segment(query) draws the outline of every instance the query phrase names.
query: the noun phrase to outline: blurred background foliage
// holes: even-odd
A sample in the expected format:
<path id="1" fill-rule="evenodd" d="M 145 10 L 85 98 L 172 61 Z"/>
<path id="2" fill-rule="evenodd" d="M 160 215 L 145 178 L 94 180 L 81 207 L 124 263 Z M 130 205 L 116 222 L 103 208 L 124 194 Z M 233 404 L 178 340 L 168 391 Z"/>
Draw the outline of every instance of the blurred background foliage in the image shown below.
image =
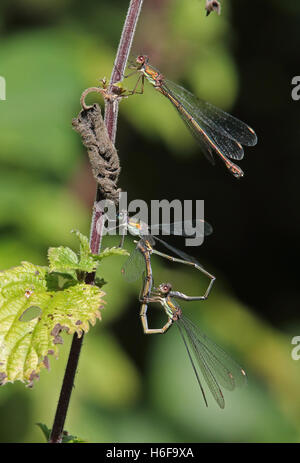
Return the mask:
<path id="1" fill-rule="evenodd" d="M 176 327 L 163 336 L 144 337 L 140 324 L 138 298 L 140 282 L 130 285 L 124 282 L 120 273 L 123 258 L 106 259 L 98 274 L 106 280 L 107 304 L 103 312 L 103 320 L 86 336 L 66 426 L 71 433 L 93 442 L 298 442 L 300 438 L 300 363 L 291 359 L 291 338 L 300 334 L 298 276 L 294 269 L 299 257 L 298 182 L 299 158 L 299 104 L 291 100 L 291 79 L 298 71 L 300 5 L 294 2 L 247 0 L 223 0 L 222 16 L 204 16 L 204 0 L 145 0 L 132 51 L 132 59 L 138 54 L 148 54 L 152 62 L 164 74 L 203 98 L 229 111 L 255 128 L 260 144 L 254 149 L 247 149 L 242 167 L 246 174 L 240 182 L 231 177 L 220 162 L 213 169 L 199 153 L 199 149 L 169 103 L 146 84 L 144 96 L 135 95 L 121 103 L 117 141 L 122 167 L 120 186 L 129 194 L 129 200 L 140 198 L 150 203 L 151 199 L 205 199 L 206 219 L 214 226 L 214 233 L 195 254 L 210 272 L 218 278 L 208 302 L 184 304 L 186 313 L 242 364 L 248 374 L 248 386 L 233 393 L 225 393 L 226 407 L 222 412 L 208 395 L 209 409 L 205 407 Z M 0 73 L 7 80 L 7 101 L 0 101 L 0 234 L 0 266 L 2 270 L 26 260 L 45 265 L 48 246 L 75 245 L 70 230 L 76 228 L 88 234 L 95 186 L 81 141 L 71 127 L 71 120 L 80 111 L 79 98 L 82 91 L 110 74 L 128 3 L 123 0 L 43 0 L 12 0 L 0 2 Z M 65 336 L 59 360 L 51 359 L 51 372 L 44 372 L 32 391 L 20 384 L 7 385 L 0 390 L 0 442 L 41 442 L 43 438 L 35 422 L 52 424 L 71 339 Z M 198 295 L 207 282 L 197 272 L 152 259 L 156 282 L 171 281 L 175 289 Z M 162 321 L 159 311 L 153 311 L 152 324 L 158 326 Z M 106 247 L 119 242 L 109 236 L 102 244 Z M 135 84 L 132 78 L 124 83 L 129 89 Z M 87 101 L 100 101 L 94 94 Z M 127 247 L 132 250 L 131 239 L 127 238 Z"/>

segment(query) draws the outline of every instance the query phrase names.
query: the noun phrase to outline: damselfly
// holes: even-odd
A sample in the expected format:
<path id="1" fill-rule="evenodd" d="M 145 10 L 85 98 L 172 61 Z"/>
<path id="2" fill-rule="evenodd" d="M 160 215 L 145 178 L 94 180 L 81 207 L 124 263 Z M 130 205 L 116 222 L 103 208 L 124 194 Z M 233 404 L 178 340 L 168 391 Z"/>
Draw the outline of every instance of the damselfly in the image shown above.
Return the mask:
<path id="1" fill-rule="evenodd" d="M 215 280 L 215 277 L 204 269 L 202 265 L 193 257 L 178 249 L 172 246 L 157 236 L 149 234 L 148 226 L 143 222 L 127 217 L 127 226 L 130 232 L 134 235 L 139 236 L 140 240 L 134 250 L 124 264 L 122 268 L 122 274 L 128 282 L 136 281 L 144 271 L 145 264 L 142 249 L 147 248 L 149 253 L 153 253 L 175 263 L 179 263 L 193 267 L 207 276 L 211 280 L 203 298 L 206 299 L 210 292 L 212 286 Z M 169 224 L 160 224 L 156 226 L 158 230 L 162 231 L 166 229 L 172 234 L 182 234 L 180 235 L 185 236 L 183 228 L 185 222 L 176 222 Z M 153 249 L 156 243 L 156 239 L 158 241 L 172 252 L 181 258 L 177 258 Z M 212 232 L 212 228 L 208 223 L 203 221 L 204 234 L 208 235 Z M 153 226 L 151 231 L 155 230 L 155 226 Z"/>
<path id="2" fill-rule="evenodd" d="M 248 146 L 254 146 L 257 142 L 257 137 L 253 129 L 236 118 L 208 103 L 198 98 L 184 88 L 166 79 L 159 71 L 149 64 L 148 56 L 141 55 L 136 58 L 137 65 L 130 67 L 141 73 L 132 93 L 137 93 L 138 82 L 142 80 L 142 88 L 140 93 L 143 92 L 145 78 L 153 85 L 155 89 L 168 98 L 177 110 L 185 123 L 197 140 L 205 156 L 214 164 L 214 153 L 218 155 L 232 174 L 237 178 L 241 178 L 244 174 L 241 168 L 228 159 L 241 160 L 244 156 L 243 145 Z"/>
<path id="3" fill-rule="evenodd" d="M 187 301 L 192 301 L 203 300 L 203 296 L 190 297 L 181 292 L 173 291 L 170 283 L 163 283 L 152 291 L 152 282 L 151 255 L 148 248 L 139 242 L 140 250 L 144 257 L 146 265 L 146 275 L 140 297 L 141 307 L 140 314 L 143 327 L 145 334 L 164 334 L 174 322 L 178 328 L 184 343 L 206 405 L 208 405 L 204 389 L 201 382 L 199 373 L 200 371 L 209 389 L 221 409 L 225 408 L 225 402 L 221 387 L 232 390 L 246 383 L 246 373 L 226 352 L 211 340 L 194 324 L 189 319 L 183 315 L 182 310 L 175 300 L 176 299 Z M 148 327 L 147 310 L 149 303 L 159 303 L 163 308 L 168 318 L 167 322 L 161 329 L 153 329 Z"/>

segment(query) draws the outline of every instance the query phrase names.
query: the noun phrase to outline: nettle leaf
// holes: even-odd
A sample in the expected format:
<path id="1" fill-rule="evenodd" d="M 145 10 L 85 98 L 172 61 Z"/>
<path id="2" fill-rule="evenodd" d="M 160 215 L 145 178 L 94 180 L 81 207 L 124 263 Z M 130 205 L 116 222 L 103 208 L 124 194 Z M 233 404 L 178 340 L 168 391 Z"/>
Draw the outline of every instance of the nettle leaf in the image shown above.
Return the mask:
<path id="1" fill-rule="evenodd" d="M 48 252 L 49 266 L 51 272 L 67 273 L 75 279 L 77 279 L 78 272 L 85 272 L 90 273 L 96 271 L 99 263 L 103 259 L 112 255 L 129 256 L 129 254 L 125 249 L 117 247 L 107 248 L 99 254 L 94 254 L 90 251 L 90 247 L 88 238 L 77 230 L 73 230 L 72 233 L 75 233 L 80 243 L 80 249 L 79 256 L 73 251 L 70 248 L 61 246 L 54 248 L 49 248 Z"/>
<path id="2" fill-rule="evenodd" d="M 52 247 L 48 249 L 48 253 L 49 267 L 50 272 L 55 272 L 64 273 L 73 272 L 76 278 L 75 270 L 79 269 L 80 265 L 79 264 L 79 260 L 77 254 L 71 249 L 67 247 L 59 246 L 61 247 Z"/>
<path id="3" fill-rule="evenodd" d="M 72 230 L 71 233 L 73 233 L 76 235 L 80 242 L 80 260 L 82 261 L 86 259 L 90 256 L 91 251 L 90 250 L 89 239 L 84 235 L 77 230 Z"/>
<path id="4" fill-rule="evenodd" d="M 46 267 L 37 266 L 27 262 L 22 262 L 22 265 L 0 273 L 0 380 L 1 384 L 18 380 L 25 382 L 32 387 L 34 379 L 38 379 L 41 368 L 49 368 L 49 354 L 58 356 L 58 345 L 62 344 L 61 331 L 65 331 L 69 334 L 75 333 L 79 336 L 88 331 L 90 324 L 95 325 L 97 318 L 101 319 L 100 310 L 105 302 L 101 298 L 106 294 L 96 286 L 78 283 L 60 290 L 50 290 L 48 286 L 48 271 Z"/>
<path id="5" fill-rule="evenodd" d="M 90 250 L 89 242 L 88 238 L 75 229 L 71 233 L 75 233 L 80 242 L 80 249 L 79 256 L 72 250 L 70 248 L 61 246 L 54 248 L 49 248 L 48 252 L 49 266 L 51 272 L 62 272 L 71 274 L 76 279 L 76 272 L 85 272 L 89 273 L 95 271 L 98 265 L 98 261 L 94 259 L 92 254 Z"/>
<path id="6" fill-rule="evenodd" d="M 94 254 L 90 251 L 90 247 L 88 238 L 82 234 L 77 230 L 73 230 L 72 233 L 75 233 L 78 238 L 80 242 L 80 261 L 79 259 L 81 269 L 88 268 L 92 268 L 92 270 L 84 270 L 87 271 L 91 271 L 95 270 L 99 262 L 103 259 L 114 255 L 125 256 L 129 256 L 129 253 L 125 249 L 118 247 L 107 248 L 99 254 Z"/>
<path id="7" fill-rule="evenodd" d="M 89 240 L 86 236 L 82 234 L 77 230 L 73 230 L 72 233 L 75 233 L 80 242 L 80 270 L 87 272 L 91 272 L 96 270 L 98 264 L 93 257 L 93 256 L 90 249 Z"/>

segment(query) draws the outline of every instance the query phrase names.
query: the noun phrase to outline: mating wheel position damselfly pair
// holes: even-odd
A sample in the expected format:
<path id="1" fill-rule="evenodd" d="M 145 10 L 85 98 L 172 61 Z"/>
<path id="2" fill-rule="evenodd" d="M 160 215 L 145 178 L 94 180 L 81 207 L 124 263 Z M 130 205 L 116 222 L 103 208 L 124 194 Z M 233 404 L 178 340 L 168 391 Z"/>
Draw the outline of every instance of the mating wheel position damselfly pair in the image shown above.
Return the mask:
<path id="1" fill-rule="evenodd" d="M 128 94 L 143 93 L 144 83 L 145 78 L 153 85 L 155 89 L 168 98 L 174 106 L 187 126 L 195 137 L 199 144 L 203 153 L 210 162 L 214 164 L 214 154 L 217 154 L 232 174 L 237 178 L 241 178 L 244 174 L 241 168 L 228 159 L 241 160 L 244 156 L 243 146 L 255 146 L 257 142 L 257 137 L 253 129 L 241 121 L 218 108 L 198 98 L 184 88 L 166 79 L 159 71 L 149 64 L 149 60 L 147 56 L 141 55 L 136 58 L 136 65 L 130 67 L 141 74 L 134 89 Z M 141 80 L 142 87 L 141 90 L 137 91 L 138 85 Z"/>
<path id="2" fill-rule="evenodd" d="M 163 334 L 175 323 L 178 328 L 182 338 L 204 399 L 206 406 L 208 405 L 204 389 L 201 382 L 199 373 L 201 373 L 209 389 L 217 403 L 223 409 L 225 406 L 225 402 L 221 387 L 232 390 L 246 383 L 246 373 L 227 353 L 212 341 L 195 325 L 187 318 L 183 315 L 182 310 L 175 299 L 190 301 L 205 300 L 207 295 L 201 296 L 191 297 L 177 291 L 172 291 L 172 287 L 170 283 L 163 283 L 152 290 L 152 285 L 153 281 L 151 263 L 151 255 L 153 251 L 150 243 L 146 239 L 138 241 L 137 246 L 144 259 L 146 268 L 146 272 L 140 297 L 141 306 L 140 315 L 145 334 Z M 148 327 L 147 313 L 148 303 L 159 303 L 166 313 L 168 320 L 162 328 L 158 329 L 153 329 Z"/>

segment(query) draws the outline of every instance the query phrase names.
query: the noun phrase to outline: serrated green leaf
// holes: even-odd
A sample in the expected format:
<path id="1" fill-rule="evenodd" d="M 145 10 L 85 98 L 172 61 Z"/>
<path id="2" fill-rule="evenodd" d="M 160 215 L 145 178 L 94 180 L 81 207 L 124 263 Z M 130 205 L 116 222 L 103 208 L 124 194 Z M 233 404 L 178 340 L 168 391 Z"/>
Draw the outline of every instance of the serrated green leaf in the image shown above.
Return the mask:
<path id="1" fill-rule="evenodd" d="M 79 264 L 80 268 L 79 270 L 86 272 L 92 272 L 96 270 L 97 266 L 97 264 L 93 258 L 90 250 L 89 239 L 84 235 L 77 230 L 72 230 L 72 233 L 75 233 L 80 242 L 80 251 Z"/>
<path id="2" fill-rule="evenodd" d="M 48 250 L 49 267 L 51 272 L 68 273 L 75 279 L 77 279 L 76 272 L 85 272 L 89 273 L 97 270 L 98 263 L 105 258 L 113 255 L 128 256 L 129 254 L 125 249 L 116 247 L 107 248 L 98 255 L 91 253 L 88 238 L 77 230 L 73 230 L 72 233 L 75 233 L 80 242 L 80 252 L 78 257 L 76 253 L 69 248 L 61 246 L 55 248 L 53 247 Z"/>
<path id="3" fill-rule="evenodd" d="M 90 248 L 89 241 L 87 237 L 77 230 L 72 230 L 71 233 L 73 233 L 76 235 L 80 242 L 80 256 L 81 258 L 88 257 L 90 254 Z"/>
<path id="4" fill-rule="evenodd" d="M 66 272 L 73 271 L 79 267 L 78 257 L 76 253 L 68 247 L 59 246 L 61 247 L 52 247 L 48 249 L 49 268 L 51 272 L 62 272 L 62 273 Z"/>
<path id="5" fill-rule="evenodd" d="M 73 251 L 70 248 L 61 246 L 56 248 L 49 248 L 48 252 L 49 266 L 51 272 L 55 271 L 56 272 L 71 273 L 74 278 L 76 278 L 76 272 L 86 272 L 90 273 L 96 270 L 98 263 L 93 257 L 90 250 L 89 242 L 88 238 L 77 230 L 73 230 L 72 233 L 75 233 L 80 242 L 80 249 L 79 256 Z"/>
<path id="6" fill-rule="evenodd" d="M 38 378 L 41 368 L 49 368 L 48 354 L 58 355 L 58 344 L 63 343 L 59 333 L 63 330 L 70 334 L 76 333 L 80 336 L 89 330 L 89 325 L 95 325 L 97 318 L 101 319 L 100 310 L 104 303 L 102 297 L 105 293 L 95 286 L 78 283 L 65 289 L 57 291 L 50 291 L 47 286 L 47 268 L 34 265 L 24 261 L 22 265 L 0 273 L 0 380 L 2 384 L 19 380 L 32 385 L 34 379 Z M 38 307 L 41 311 L 40 315 L 29 321 L 20 321 L 20 317 L 31 307 Z"/>
<path id="7" fill-rule="evenodd" d="M 93 257 L 88 256 L 84 255 L 83 259 L 79 258 L 74 251 L 67 247 L 59 246 L 61 247 L 53 247 L 48 249 L 49 268 L 51 272 L 67 273 L 71 275 L 76 279 L 76 271 L 83 272 L 91 272 L 96 270 L 98 264 Z"/>
<path id="8" fill-rule="evenodd" d="M 115 247 L 111 247 L 113 248 L 107 248 L 99 254 L 98 255 L 94 254 L 92 254 L 93 258 L 97 261 L 101 261 L 103 259 L 112 255 L 127 256 L 128 256 L 131 254 L 123 248 Z"/>

